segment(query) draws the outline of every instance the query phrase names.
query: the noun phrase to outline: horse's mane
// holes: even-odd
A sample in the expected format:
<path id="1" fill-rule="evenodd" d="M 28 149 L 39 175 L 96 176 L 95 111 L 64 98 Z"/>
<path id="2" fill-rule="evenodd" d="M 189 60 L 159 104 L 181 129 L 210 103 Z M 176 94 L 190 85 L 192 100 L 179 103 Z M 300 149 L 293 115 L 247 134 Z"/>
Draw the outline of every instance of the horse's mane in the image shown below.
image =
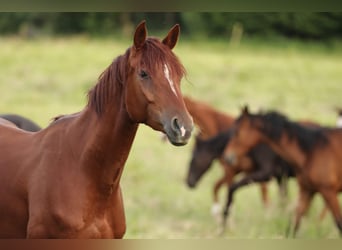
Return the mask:
<path id="1" fill-rule="evenodd" d="M 129 48 L 124 55 L 118 56 L 105 70 L 99 77 L 97 84 L 88 92 L 88 106 L 96 111 L 97 114 L 101 115 L 104 111 L 105 105 L 113 98 L 119 98 L 127 77 L 130 70 L 129 59 L 132 52 L 132 48 Z M 184 67 L 174 53 L 165 45 L 155 38 L 149 37 L 145 42 L 142 48 L 140 48 L 142 55 L 142 60 L 140 63 L 140 67 L 153 76 L 156 69 L 160 69 L 163 70 L 163 65 L 167 63 L 171 74 L 175 74 L 180 80 L 186 73 L 185 68 Z"/>
<path id="2" fill-rule="evenodd" d="M 123 83 L 125 80 L 127 68 L 126 63 L 127 59 L 129 55 L 128 49 L 125 54 L 117 57 L 105 70 L 99 77 L 98 82 L 88 93 L 88 107 L 94 109 L 97 114 L 100 115 L 104 112 L 104 107 L 112 97 L 121 93 Z"/>
<path id="3" fill-rule="evenodd" d="M 312 151 L 315 147 L 320 145 L 324 145 L 328 142 L 328 138 L 325 132 L 327 128 L 308 126 L 304 126 L 296 122 L 291 121 L 285 116 L 275 111 L 269 111 L 269 112 L 252 115 L 252 120 L 256 121 L 261 118 L 263 125 L 259 129 L 272 140 L 279 141 L 283 133 L 286 133 L 291 140 L 297 139 L 299 147 L 305 152 L 308 153 Z"/>

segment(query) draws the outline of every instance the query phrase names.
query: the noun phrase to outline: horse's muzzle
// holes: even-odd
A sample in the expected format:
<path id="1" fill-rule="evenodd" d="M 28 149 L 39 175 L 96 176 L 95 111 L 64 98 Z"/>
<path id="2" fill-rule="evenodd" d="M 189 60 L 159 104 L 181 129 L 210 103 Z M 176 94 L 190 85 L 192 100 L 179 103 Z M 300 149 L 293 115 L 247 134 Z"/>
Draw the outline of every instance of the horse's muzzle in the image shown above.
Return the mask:
<path id="1" fill-rule="evenodd" d="M 167 124 L 164 128 L 166 134 L 169 140 L 173 145 L 177 146 L 181 146 L 187 144 L 190 137 L 193 129 L 193 122 L 192 124 L 187 126 L 182 123 L 177 117 L 173 117 L 171 120 L 170 124 Z"/>
<path id="2" fill-rule="evenodd" d="M 188 187 L 192 189 L 196 187 L 197 182 L 196 178 L 192 175 L 189 175 L 186 181 Z"/>

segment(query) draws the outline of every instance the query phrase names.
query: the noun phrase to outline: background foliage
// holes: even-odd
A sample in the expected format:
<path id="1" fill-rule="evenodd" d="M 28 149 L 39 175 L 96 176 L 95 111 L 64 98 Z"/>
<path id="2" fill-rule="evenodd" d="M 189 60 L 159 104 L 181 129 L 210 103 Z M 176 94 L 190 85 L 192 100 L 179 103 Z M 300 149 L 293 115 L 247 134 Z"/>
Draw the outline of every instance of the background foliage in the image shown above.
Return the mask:
<path id="1" fill-rule="evenodd" d="M 23 35 L 32 36 L 39 34 L 60 34 L 83 33 L 102 35 L 113 34 L 114 31 L 123 33 L 128 35 L 133 26 L 143 19 L 146 19 L 150 25 L 150 30 L 157 32 L 177 22 L 181 24 L 183 30 L 183 34 L 190 35 L 199 34 L 210 37 L 229 37 L 232 33 L 234 26 L 239 25 L 247 36 L 280 36 L 292 38 L 322 40 L 342 38 L 342 13 L 337 12 L 329 13 L 326 12 L 292 13 L 281 12 L 277 13 L 246 13 L 226 12 L 222 13 L 218 12 L 203 13 L 193 12 L 171 13 L 89 13 L 83 12 L 75 13 L 66 12 L 62 13 L 0 13 L 0 33 L 13 34 L 19 33 Z"/>

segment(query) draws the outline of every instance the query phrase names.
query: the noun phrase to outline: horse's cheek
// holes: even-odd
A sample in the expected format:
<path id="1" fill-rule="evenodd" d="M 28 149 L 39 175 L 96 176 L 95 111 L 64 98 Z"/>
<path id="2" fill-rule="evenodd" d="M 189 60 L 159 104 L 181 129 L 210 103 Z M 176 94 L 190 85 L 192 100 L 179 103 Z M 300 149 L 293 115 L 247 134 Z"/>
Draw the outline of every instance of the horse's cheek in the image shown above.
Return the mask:
<path id="1" fill-rule="evenodd" d="M 126 109 L 131 120 L 135 122 L 144 122 L 146 119 L 146 109 L 144 109 L 140 108 L 147 105 L 146 99 L 145 101 L 141 94 L 140 92 L 139 94 L 139 89 L 137 89 L 135 84 L 130 84 L 132 85 L 127 86 L 127 90 L 125 94 L 125 97 Z"/>

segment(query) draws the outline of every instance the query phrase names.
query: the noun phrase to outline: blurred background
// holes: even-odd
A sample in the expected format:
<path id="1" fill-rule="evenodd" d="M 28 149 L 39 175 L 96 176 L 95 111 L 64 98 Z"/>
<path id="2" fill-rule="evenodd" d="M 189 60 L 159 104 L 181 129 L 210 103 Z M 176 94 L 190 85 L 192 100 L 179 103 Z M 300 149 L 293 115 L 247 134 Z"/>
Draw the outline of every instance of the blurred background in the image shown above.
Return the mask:
<path id="1" fill-rule="evenodd" d="M 0 91 L 2 95 L 0 103 L 0 113 L 14 113 L 28 117 L 43 127 L 47 126 L 52 118 L 58 115 L 77 112 L 86 105 L 86 92 L 96 83 L 98 77 L 114 58 L 131 46 L 134 29 L 141 20 L 146 20 L 149 34 L 162 39 L 176 22 L 182 27 L 180 39 L 174 51 L 187 69 L 187 76 L 182 83 L 183 94 L 204 102 L 216 109 L 236 117 L 242 105 L 249 104 L 251 111 L 275 109 L 285 114 L 292 119 L 308 119 L 326 126 L 335 126 L 337 117 L 336 108 L 342 107 L 342 12 L 294 13 L 179 12 L 175 13 L 88 13 L 84 12 L 46 13 L 22 13 L 0 13 Z M 216 179 L 224 172 L 216 161 L 194 190 L 190 190 L 185 182 L 193 147 L 193 139 L 185 147 L 175 147 L 161 140 L 160 133 L 142 125 L 138 132 L 121 180 L 126 211 L 127 227 L 125 238 L 283 238 L 289 217 L 293 212 L 297 196 L 296 180 L 290 180 L 289 197 L 285 206 L 280 204 L 276 185 L 273 180 L 269 184 L 271 206 L 265 208 L 261 202 L 259 189 L 253 184 L 238 191 L 235 198 L 230 228 L 221 237 L 217 233 L 218 225 L 210 213 L 212 202 L 212 188 Z M 322 222 L 317 219 L 323 206 L 321 197 L 315 197 L 313 204 L 301 227 L 298 238 L 335 238 L 339 235 L 329 214 Z M 224 203 L 226 199 L 226 187 L 220 191 L 220 203 Z"/>
<path id="2" fill-rule="evenodd" d="M 208 38 L 229 38 L 240 31 L 244 36 L 251 37 L 264 37 L 268 38 L 283 37 L 294 39 L 307 40 L 307 39 L 325 42 L 332 39 L 338 39 L 342 37 L 342 24 L 341 26 L 342 15 L 340 12 L 290 13 L 283 12 L 277 13 L 227 13 L 211 12 L 191 13 L 193 12 L 159 13 L 155 12 L 151 13 L 88 13 L 84 12 L 74 13 L 67 12 L 63 13 L 1 13 L 0 18 L 0 32 L 3 34 L 18 34 L 25 37 L 33 37 L 41 35 L 62 35 L 79 34 L 98 35 L 102 36 L 107 35 L 117 35 L 130 36 L 132 31 L 137 23 L 143 19 L 147 20 L 150 30 L 154 32 L 162 31 L 175 23 L 179 23 L 182 28 L 182 35 L 189 36 L 201 35 Z"/>

